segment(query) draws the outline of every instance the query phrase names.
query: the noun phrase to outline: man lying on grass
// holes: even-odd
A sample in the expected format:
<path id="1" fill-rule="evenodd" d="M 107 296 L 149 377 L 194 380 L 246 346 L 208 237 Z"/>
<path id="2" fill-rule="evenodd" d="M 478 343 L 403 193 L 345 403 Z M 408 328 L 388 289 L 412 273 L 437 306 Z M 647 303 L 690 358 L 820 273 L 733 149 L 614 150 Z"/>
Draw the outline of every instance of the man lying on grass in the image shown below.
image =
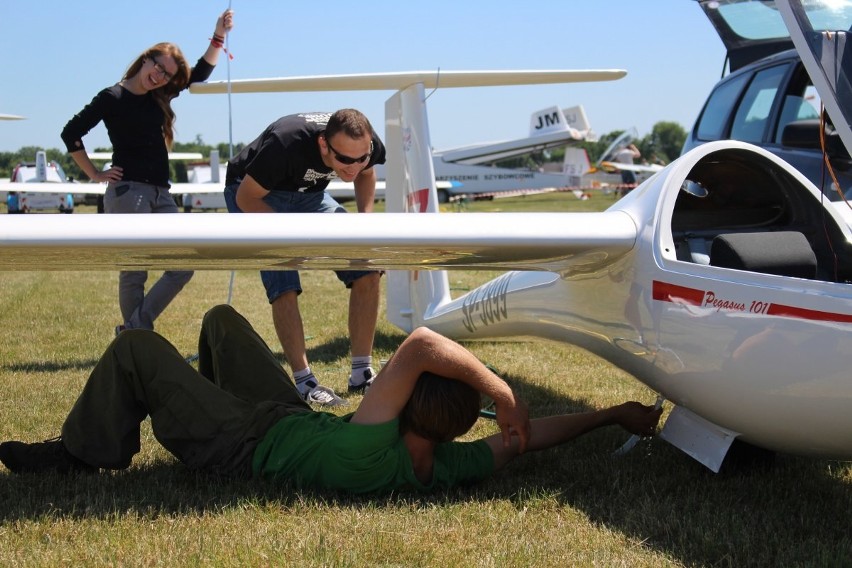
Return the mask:
<path id="1" fill-rule="evenodd" d="M 355 413 L 343 417 L 311 410 L 259 334 L 230 306 L 216 306 L 205 315 L 199 339 L 199 368 L 197 372 L 162 336 L 148 330 L 127 330 L 118 335 L 98 362 L 63 425 L 60 438 L 33 444 L 11 441 L 0 444 L 0 459 L 11 472 L 66 472 L 127 468 L 140 448 L 140 423 L 149 415 L 156 439 L 188 467 L 229 475 L 260 476 L 289 480 L 298 486 L 360 492 L 409 488 L 426 491 L 482 480 L 525 451 L 551 448 L 598 427 L 617 423 L 633 434 L 654 435 L 661 411 L 633 401 L 603 410 L 529 420 L 526 408 L 507 385 L 462 346 L 426 328 L 417 329 L 406 338 L 375 379 Z M 480 413 L 480 393 L 494 400 L 500 433 L 472 442 L 452 442 L 471 428 Z"/>

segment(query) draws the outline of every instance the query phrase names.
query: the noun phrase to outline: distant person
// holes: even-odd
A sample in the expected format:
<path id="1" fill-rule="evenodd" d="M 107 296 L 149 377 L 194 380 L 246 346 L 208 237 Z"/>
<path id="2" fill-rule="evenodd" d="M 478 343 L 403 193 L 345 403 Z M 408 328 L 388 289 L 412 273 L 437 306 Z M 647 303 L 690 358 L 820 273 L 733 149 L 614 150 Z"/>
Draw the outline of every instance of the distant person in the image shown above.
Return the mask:
<path id="1" fill-rule="evenodd" d="M 343 109 L 335 112 L 310 112 L 285 116 L 276 120 L 229 162 L 226 177 L 225 198 L 229 212 L 302 213 L 339 213 L 347 211 L 325 190 L 332 178 L 354 183 L 357 212 L 372 212 L 375 198 L 376 175 L 373 165 L 385 163 L 385 148 L 366 116 L 354 109 Z M 299 391 L 311 403 L 334 406 L 345 403 L 332 389 L 319 384 L 309 365 L 298 298 L 302 290 L 298 271 L 276 270 L 260 272 L 271 308 L 274 326 Z M 360 392 L 367 388 L 375 375 L 371 356 L 378 315 L 381 273 L 377 271 L 336 271 L 337 276 L 350 290 L 348 331 L 350 336 L 351 366 L 348 387 L 349 392 Z"/>
<path id="2" fill-rule="evenodd" d="M 233 28 L 233 12 L 227 9 L 218 17 L 210 45 L 191 70 L 180 49 L 172 43 L 159 43 L 144 51 L 130 66 L 120 82 L 99 92 L 86 107 L 72 118 L 63 129 L 61 136 L 70 155 L 81 169 L 92 181 L 108 183 L 104 199 L 104 213 L 178 213 L 178 208 L 170 193 L 168 152 L 173 143 L 175 115 L 170 102 L 192 83 L 206 80 L 211 74 L 223 47 L 226 35 Z M 153 329 L 155 320 L 193 276 L 192 271 L 168 271 L 145 293 L 147 271 L 122 271 L 119 276 L 119 305 L 124 321 L 115 328 L 116 333 L 124 329 Z M 112 166 L 101 172 L 89 158 L 81 138 L 100 122 L 104 122 L 113 147 Z"/>
<path id="3" fill-rule="evenodd" d="M 13 191 L 9 191 L 6 198 L 7 210 L 7 214 L 21 214 L 25 213 L 24 209 L 20 207 L 20 198 L 17 192 Z"/>
<path id="4" fill-rule="evenodd" d="M 613 157 L 613 161 L 620 164 L 630 165 L 634 165 L 634 160 L 640 158 L 641 154 L 637 147 L 632 142 L 619 150 Z M 621 169 L 620 173 L 622 181 L 622 195 L 630 192 L 637 183 L 637 178 L 634 171 L 626 169 Z"/>
<path id="5" fill-rule="evenodd" d="M 102 469 L 126 469 L 140 449 L 140 424 L 148 415 L 157 440 L 188 468 L 239 477 L 253 476 L 288 481 L 299 487 L 345 491 L 355 493 L 404 490 L 431 491 L 483 480 L 526 450 L 536 451 L 559 445 L 599 427 L 617 424 L 634 434 L 653 436 L 662 410 L 632 402 L 601 410 L 529 420 L 526 407 L 506 384 L 459 344 L 422 327 L 406 338 L 375 379 L 355 413 L 344 416 L 312 411 L 265 343 L 246 320 L 231 307 L 222 305 L 211 309 L 203 319 L 199 341 L 199 367 L 197 372 L 170 343 L 154 332 L 137 329 L 120 334 L 101 357 L 62 426 L 61 438 L 33 444 L 11 441 L 0 444 L 0 460 L 11 472 L 92 472 Z M 452 441 L 470 429 L 480 413 L 480 393 L 494 400 L 499 433 L 471 442 Z"/>

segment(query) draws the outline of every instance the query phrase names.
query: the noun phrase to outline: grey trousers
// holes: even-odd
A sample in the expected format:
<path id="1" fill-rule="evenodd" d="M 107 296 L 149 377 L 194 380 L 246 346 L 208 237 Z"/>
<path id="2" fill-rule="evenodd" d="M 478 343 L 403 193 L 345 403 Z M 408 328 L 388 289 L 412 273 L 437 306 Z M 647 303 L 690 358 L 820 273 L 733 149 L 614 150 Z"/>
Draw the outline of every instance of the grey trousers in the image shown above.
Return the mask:
<path id="1" fill-rule="evenodd" d="M 145 295 L 145 285 L 148 275 L 147 271 L 122 271 L 119 276 L 119 304 L 125 329 L 153 329 L 155 320 L 190 280 L 193 275 L 193 271 L 166 271 Z M 109 183 L 104 198 L 104 213 L 178 213 L 178 208 L 167 188 L 139 182 L 120 182 Z"/>
<path id="2" fill-rule="evenodd" d="M 149 415 L 154 436 L 162 445 L 188 467 L 234 476 L 250 476 L 253 451 L 270 427 L 288 414 L 312 411 L 268 347 L 247 321 L 230 306 L 213 307 L 204 317 L 199 340 L 199 371 L 195 370 L 169 342 L 155 332 L 144 330 L 125 330 L 111 343 L 93 370 L 83 390 L 62 426 L 62 440 L 71 454 L 91 465 L 108 469 L 126 469 L 140 448 L 140 424 Z"/>

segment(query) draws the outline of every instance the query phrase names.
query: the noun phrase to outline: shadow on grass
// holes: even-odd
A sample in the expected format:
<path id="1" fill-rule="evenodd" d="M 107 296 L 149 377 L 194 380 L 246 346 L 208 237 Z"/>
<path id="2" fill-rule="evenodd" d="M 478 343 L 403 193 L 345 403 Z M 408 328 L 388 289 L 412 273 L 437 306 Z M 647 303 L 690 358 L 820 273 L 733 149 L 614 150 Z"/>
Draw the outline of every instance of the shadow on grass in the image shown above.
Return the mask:
<path id="1" fill-rule="evenodd" d="M 0 366 L 3 371 L 12 372 L 47 373 L 75 370 L 91 371 L 97 363 L 97 359 L 92 358 L 83 360 L 39 361 L 12 363 Z M 307 348 L 308 361 L 320 363 L 331 363 L 342 357 L 348 357 L 350 352 L 349 336 L 340 336 L 322 344 Z M 401 332 L 390 334 L 383 332 L 377 331 L 374 341 L 374 351 L 391 352 L 395 350 L 407 335 Z M 286 366 L 286 360 L 282 351 L 278 349 L 272 351 L 282 364 Z"/>
<path id="2" fill-rule="evenodd" d="M 314 363 L 332 363 L 343 357 L 350 357 L 350 340 L 348 336 L 339 336 L 320 344 L 307 347 L 306 352 L 309 362 Z M 374 339 L 374 352 L 393 352 L 405 338 L 407 335 L 401 332 L 391 334 L 377 330 Z M 273 350 L 275 356 L 286 366 L 286 359 L 281 349 Z"/>
<path id="3" fill-rule="evenodd" d="M 97 359 L 88 359 L 84 360 L 45 361 L 29 362 L 24 362 L 4 365 L 1 367 L 4 371 L 13 372 L 46 373 L 74 370 L 79 370 L 90 371 L 97 363 Z"/>
<path id="4" fill-rule="evenodd" d="M 660 439 L 644 439 L 628 454 L 616 457 L 614 453 L 630 436 L 620 428 L 603 428 L 558 448 L 521 457 L 471 493 L 484 500 L 509 498 L 523 511 L 532 501 L 551 500 L 583 512 L 591 522 L 619 532 L 635 542 L 674 558 L 684 565 L 773 566 L 788 565 L 852 565 L 852 537 L 848 529 L 852 520 L 852 464 L 845 462 L 779 455 L 771 463 L 759 462 L 738 467 L 726 463 L 717 475 Z M 532 416 L 589 410 L 588 402 L 560 396 L 511 376 L 505 379 L 530 405 Z"/>
<path id="5" fill-rule="evenodd" d="M 351 496 L 338 493 L 295 489 L 288 484 L 254 480 L 233 480 L 192 472 L 176 462 L 160 461 L 112 474 L 59 476 L 0 474 L 0 523 L 46 518 L 87 518 L 108 519 L 131 512 L 143 516 L 219 513 L 228 508 L 296 507 L 417 510 L 473 503 L 487 516 L 490 503 L 507 503 L 528 515 L 559 514 L 560 507 L 578 510 L 593 524 L 621 534 L 633 545 L 654 550 L 682 565 L 766 566 L 783 565 L 848 565 L 852 552 L 849 529 L 852 519 L 849 464 L 780 456 L 773 466 L 715 475 L 659 439 L 644 441 L 626 456 L 615 458 L 612 453 L 629 437 L 616 427 L 599 430 L 557 449 L 524 456 L 479 485 L 426 495 L 410 494 Z M 533 416 L 588 410 L 588 403 L 558 394 L 509 375 L 506 379 L 530 405 Z"/>

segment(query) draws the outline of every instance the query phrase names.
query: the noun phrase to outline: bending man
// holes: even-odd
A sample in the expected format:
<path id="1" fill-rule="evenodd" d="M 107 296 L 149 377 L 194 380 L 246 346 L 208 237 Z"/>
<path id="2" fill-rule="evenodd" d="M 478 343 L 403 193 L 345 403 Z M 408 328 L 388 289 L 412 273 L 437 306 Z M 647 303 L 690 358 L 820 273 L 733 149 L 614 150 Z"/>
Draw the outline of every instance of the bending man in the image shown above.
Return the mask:
<path id="1" fill-rule="evenodd" d="M 373 165 L 385 163 L 385 148 L 365 116 L 355 109 L 344 109 L 333 113 L 307 113 L 285 116 L 270 124 L 258 138 L 248 145 L 228 164 L 225 193 L 229 212 L 336 213 L 347 211 L 325 191 L 330 180 L 338 178 L 346 182 L 354 182 L 356 202 L 358 212 L 372 212 L 376 181 Z M 302 291 L 298 271 L 261 271 L 261 277 L 271 306 L 274 325 L 299 391 L 307 401 L 323 405 L 337 405 L 343 402 L 331 389 L 320 385 L 310 368 L 306 353 L 303 325 L 298 305 L 298 296 Z M 349 392 L 361 392 L 369 386 L 375 373 L 371 366 L 371 356 L 379 306 L 379 271 L 336 271 L 338 278 L 351 290 L 349 308 L 349 329 L 352 363 L 348 386 Z"/>

